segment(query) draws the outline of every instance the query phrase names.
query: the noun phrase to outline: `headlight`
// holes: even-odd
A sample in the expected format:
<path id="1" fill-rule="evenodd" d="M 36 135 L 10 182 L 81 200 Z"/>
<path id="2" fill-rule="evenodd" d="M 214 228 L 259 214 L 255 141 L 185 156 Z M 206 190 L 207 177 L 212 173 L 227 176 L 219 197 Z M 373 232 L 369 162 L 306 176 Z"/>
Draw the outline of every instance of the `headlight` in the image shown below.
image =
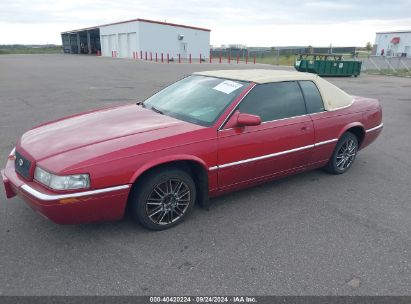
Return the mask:
<path id="1" fill-rule="evenodd" d="M 14 147 L 9 154 L 8 158 L 11 160 L 15 160 L 16 156 L 15 154 L 16 148 Z"/>
<path id="2" fill-rule="evenodd" d="M 58 190 L 67 190 L 78 189 L 89 188 L 90 184 L 90 179 L 88 174 L 78 174 L 74 175 L 58 176 L 50 173 L 46 171 L 39 167 L 36 167 L 34 177 L 34 179 L 43 184 L 53 189 Z"/>

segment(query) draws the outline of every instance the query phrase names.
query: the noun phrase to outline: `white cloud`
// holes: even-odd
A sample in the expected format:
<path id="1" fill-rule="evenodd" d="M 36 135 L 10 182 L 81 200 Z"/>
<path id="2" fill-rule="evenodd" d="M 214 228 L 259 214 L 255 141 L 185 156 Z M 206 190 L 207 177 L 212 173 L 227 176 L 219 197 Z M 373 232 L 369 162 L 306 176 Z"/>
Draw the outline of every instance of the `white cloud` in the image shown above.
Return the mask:
<path id="1" fill-rule="evenodd" d="M 357 8 L 355 7 L 357 6 L 353 3 L 346 3 L 327 1 L 319 1 L 315 2 L 311 2 L 303 3 L 303 7 L 324 10 L 324 9 L 331 10 L 349 10 Z"/>
<path id="2" fill-rule="evenodd" d="M 172 2 L 165 0 L 138 1 L 134 0 L 32 0 L 15 0 L 0 2 L 0 44 L 9 43 L 60 43 L 60 32 L 80 28 L 129 19 L 142 18 L 186 24 L 202 27 L 211 28 L 211 43 L 216 45 L 234 43 L 265 46 L 286 45 L 357 45 L 364 45 L 368 41 L 373 41 L 376 31 L 410 28 L 411 22 L 411 2 L 404 0 L 397 0 L 395 5 L 389 2 L 376 3 L 370 0 L 354 1 L 342 0 L 338 2 L 322 0 L 303 1 L 299 0 L 280 1 L 260 0 L 207 0 L 187 0 L 183 2 Z"/>
<path id="3" fill-rule="evenodd" d="M 370 20 L 357 22 L 335 23 L 327 25 L 317 24 L 309 24 L 301 26 L 300 24 L 293 25 L 287 24 L 255 26 L 251 27 L 246 26 L 222 26 L 212 33 L 212 39 L 215 45 L 235 43 L 244 44 L 251 46 L 306 46 L 310 45 L 321 46 L 327 46 L 331 44 L 335 46 L 364 46 L 369 41 L 373 44 L 376 31 L 396 30 L 403 29 L 411 23 L 411 18 L 393 21 L 377 20 Z"/>

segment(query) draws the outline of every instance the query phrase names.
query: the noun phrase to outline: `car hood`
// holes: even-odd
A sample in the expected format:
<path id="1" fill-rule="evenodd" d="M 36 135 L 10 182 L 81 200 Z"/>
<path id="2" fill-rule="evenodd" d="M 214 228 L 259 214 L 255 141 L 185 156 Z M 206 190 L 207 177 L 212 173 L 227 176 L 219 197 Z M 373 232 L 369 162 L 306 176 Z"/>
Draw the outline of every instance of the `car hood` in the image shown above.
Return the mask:
<path id="1" fill-rule="evenodd" d="M 85 113 L 55 121 L 38 126 L 27 132 L 22 136 L 18 145 L 18 149 L 23 150 L 37 161 L 73 150 L 130 136 L 135 140 L 136 136 L 132 135 L 144 134 L 145 140 L 158 137 L 158 132 L 168 136 L 172 136 L 184 131 L 194 130 L 201 127 L 163 115 L 154 112 L 136 105 L 128 105 L 119 107 L 100 110 Z M 129 143 L 132 144 L 139 144 L 139 142 Z"/>

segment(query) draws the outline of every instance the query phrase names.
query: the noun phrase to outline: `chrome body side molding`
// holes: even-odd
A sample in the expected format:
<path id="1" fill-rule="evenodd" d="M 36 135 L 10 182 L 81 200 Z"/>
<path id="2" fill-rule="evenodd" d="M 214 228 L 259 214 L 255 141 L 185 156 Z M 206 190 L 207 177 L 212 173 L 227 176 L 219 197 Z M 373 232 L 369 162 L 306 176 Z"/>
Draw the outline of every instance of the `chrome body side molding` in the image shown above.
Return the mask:
<path id="1" fill-rule="evenodd" d="M 66 194 L 56 194 L 48 195 L 50 194 L 45 194 L 34 189 L 28 185 L 26 184 L 25 184 L 21 186 L 21 188 L 25 192 L 36 198 L 40 200 L 47 201 L 51 201 L 64 199 L 81 197 L 110 192 L 126 189 L 130 187 L 130 185 L 124 185 L 100 189 L 81 192 L 78 192 Z"/>

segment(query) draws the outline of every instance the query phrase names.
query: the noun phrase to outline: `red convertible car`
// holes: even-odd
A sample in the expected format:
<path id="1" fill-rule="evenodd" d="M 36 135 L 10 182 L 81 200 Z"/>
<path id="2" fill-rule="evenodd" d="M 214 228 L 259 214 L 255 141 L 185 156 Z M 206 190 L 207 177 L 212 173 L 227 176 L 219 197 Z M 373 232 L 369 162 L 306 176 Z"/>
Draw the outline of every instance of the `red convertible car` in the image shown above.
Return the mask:
<path id="1" fill-rule="evenodd" d="M 208 209 L 210 197 L 311 169 L 323 167 L 332 174 L 345 173 L 352 165 L 359 150 L 367 146 L 377 138 L 383 127 L 381 106 L 377 100 L 363 97 L 351 96 L 325 80 L 313 74 L 268 70 L 221 70 L 195 73 L 173 84 L 140 103 L 92 111 L 39 125 L 23 135 L 10 154 L 2 177 L 8 198 L 19 195 L 37 212 L 57 223 L 68 224 L 121 219 L 128 210 L 145 227 L 156 230 L 168 228 L 180 223 L 189 213 L 195 202 Z"/>

